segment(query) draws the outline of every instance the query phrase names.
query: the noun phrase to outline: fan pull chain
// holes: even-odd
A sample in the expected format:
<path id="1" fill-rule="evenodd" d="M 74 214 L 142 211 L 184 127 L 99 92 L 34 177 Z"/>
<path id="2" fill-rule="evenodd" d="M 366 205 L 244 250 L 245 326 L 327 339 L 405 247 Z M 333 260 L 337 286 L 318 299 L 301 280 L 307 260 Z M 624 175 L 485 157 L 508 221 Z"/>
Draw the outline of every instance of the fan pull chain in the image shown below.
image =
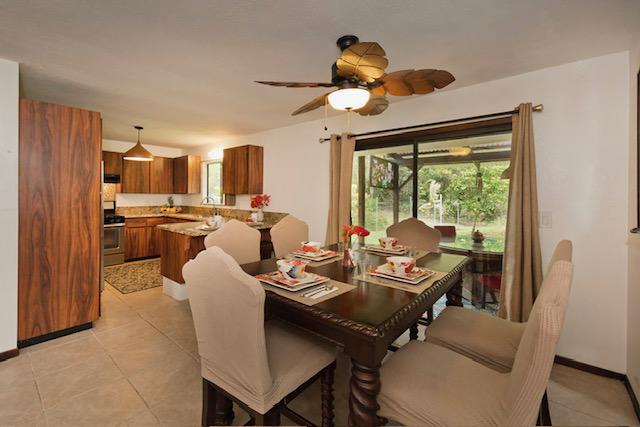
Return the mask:
<path id="1" fill-rule="evenodd" d="M 347 111 L 347 132 L 350 132 L 351 128 L 350 130 L 351 115 L 350 117 L 351 110 L 349 108 Z"/>
<path id="2" fill-rule="evenodd" d="M 324 105 L 324 131 L 327 131 L 328 129 L 327 124 L 328 108 L 328 104 L 327 99 L 325 96 Z"/>

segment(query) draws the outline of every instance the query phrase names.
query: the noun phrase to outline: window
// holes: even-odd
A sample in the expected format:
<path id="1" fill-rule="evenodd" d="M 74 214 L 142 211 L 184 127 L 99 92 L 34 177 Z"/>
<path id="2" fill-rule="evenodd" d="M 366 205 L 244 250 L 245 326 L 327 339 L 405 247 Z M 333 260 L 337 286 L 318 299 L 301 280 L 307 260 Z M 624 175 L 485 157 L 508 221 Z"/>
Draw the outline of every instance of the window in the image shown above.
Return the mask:
<path id="1" fill-rule="evenodd" d="M 207 204 L 224 204 L 224 195 L 222 191 L 222 161 L 214 161 L 205 164 L 205 196 Z"/>

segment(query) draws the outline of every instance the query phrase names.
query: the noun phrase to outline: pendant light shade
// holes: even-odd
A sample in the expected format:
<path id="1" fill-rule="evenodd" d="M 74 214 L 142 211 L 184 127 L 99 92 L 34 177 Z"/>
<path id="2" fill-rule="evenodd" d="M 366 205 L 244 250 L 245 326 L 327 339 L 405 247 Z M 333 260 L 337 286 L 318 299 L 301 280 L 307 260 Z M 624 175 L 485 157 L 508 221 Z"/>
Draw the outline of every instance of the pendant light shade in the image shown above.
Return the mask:
<path id="1" fill-rule="evenodd" d="M 137 126 L 137 125 L 133 127 L 138 131 L 138 137 L 136 145 L 130 149 L 124 154 L 123 159 L 133 161 L 153 161 L 153 155 L 147 150 L 143 147 L 140 141 L 140 131 L 143 130 L 143 126 Z"/>

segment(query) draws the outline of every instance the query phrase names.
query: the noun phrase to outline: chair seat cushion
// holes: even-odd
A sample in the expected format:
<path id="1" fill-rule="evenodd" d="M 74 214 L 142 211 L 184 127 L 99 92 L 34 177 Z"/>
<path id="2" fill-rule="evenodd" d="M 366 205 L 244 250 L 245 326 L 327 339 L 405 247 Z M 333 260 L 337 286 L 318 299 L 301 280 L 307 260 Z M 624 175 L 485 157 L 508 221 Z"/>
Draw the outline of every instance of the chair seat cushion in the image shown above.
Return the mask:
<path id="1" fill-rule="evenodd" d="M 524 331 L 525 324 L 507 321 L 476 310 L 467 309 L 459 307 L 447 307 L 432 323 L 427 329 L 426 341 L 448 348 L 500 372 L 510 372 L 512 367 L 520 340 Z"/>
<path id="2" fill-rule="evenodd" d="M 497 372 L 445 348 L 424 342 L 412 341 L 391 356 L 381 369 L 381 390 L 378 400 L 381 407 L 379 414 L 387 419 L 408 425 L 497 425 L 501 416 L 500 403 L 505 392 L 509 375 Z"/>
<path id="3" fill-rule="evenodd" d="M 202 376 L 223 389 L 253 409 L 264 414 L 276 404 L 326 367 L 335 361 L 337 350 L 335 346 L 328 342 L 315 337 L 283 322 L 274 320 L 265 323 L 265 336 L 269 366 L 273 383 L 268 392 L 263 395 L 259 395 L 249 392 L 250 388 L 239 384 L 230 383 L 228 378 L 223 378 L 216 374 L 215 368 L 202 359 Z"/>

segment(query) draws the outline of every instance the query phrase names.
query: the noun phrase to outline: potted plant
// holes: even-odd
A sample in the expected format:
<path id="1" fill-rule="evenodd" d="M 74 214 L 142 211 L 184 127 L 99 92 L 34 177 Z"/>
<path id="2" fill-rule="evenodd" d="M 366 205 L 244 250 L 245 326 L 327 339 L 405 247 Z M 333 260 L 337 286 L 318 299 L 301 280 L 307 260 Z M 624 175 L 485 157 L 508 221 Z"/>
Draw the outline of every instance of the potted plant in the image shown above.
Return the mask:
<path id="1" fill-rule="evenodd" d="M 350 225 L 343 225 L 342 230 L 341 241 L 344 247 L 343 250 L 343 258 L 342 263 L 343 267 L 348 268 L 354 268 L 353 258 L 351 250 L 351 238 L 354 234 L 359 237 L 364 237 L 369 236 L 370 232 L 363 227 L 358 225 L 354 226 Z"/>
<path id="2" fill-rule="evenodd" d="M 262 194 L 260 195 L 255 195 L 251 197 L 251 208 L 256 209 L 256 222 L 263 222 L 264 218 L 263 208 L 269 206 L 270 202 L 270 196 L 266 194 Z"/>

